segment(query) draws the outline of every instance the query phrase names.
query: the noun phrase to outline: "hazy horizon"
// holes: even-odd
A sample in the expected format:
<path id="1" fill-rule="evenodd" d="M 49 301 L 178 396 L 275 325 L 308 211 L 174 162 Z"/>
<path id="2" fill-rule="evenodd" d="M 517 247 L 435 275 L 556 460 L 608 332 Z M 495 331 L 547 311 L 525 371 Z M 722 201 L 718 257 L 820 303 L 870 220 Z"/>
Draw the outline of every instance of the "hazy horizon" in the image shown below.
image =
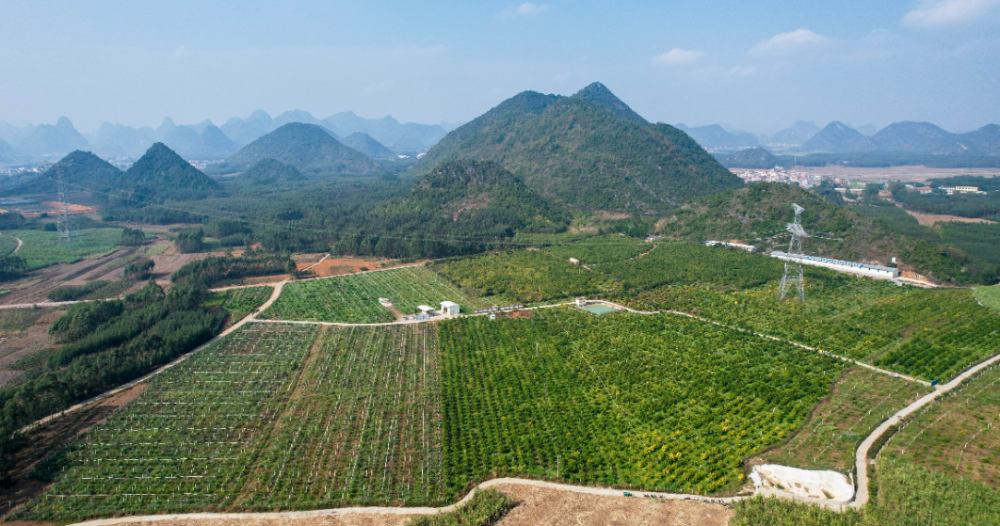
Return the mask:
<path id="1" fill-rule="evenodd" d="M 879 128 L 896 121 L 929 121 L 953 132 L 966 132 L 1000 120 L 1000 31 L 1000 0 L 910 0 L 887 3 L 848 1 L 824 6 L 773 0 L 755 5 L 722 0 L 681 6 L 633 1 L 613 6 L 566 0 L 477 4 L 439 2 L 425 6 L 386 1 L 375 5 L 340 2 L 216 2 L 208 5 L 187 1 L 151 5 L 126 2 L 0 1 L 0 119 L 15 125 L 52 123 L 66 115 L 81 132 L 95 132 L 103 121 L 156 128 L 166 116 L 183 125 L 210 119 L 217 125 L 262 108 L 274 117 L 287 110 L 302 109 L 321 119 L 349 109 L 365 119 L 391 115 L 401 122 L 432 124 L 470 120 L 524 89 L 566 95 L 599 80 L 647 120 L 694 126 L 715 123 L 768 135 L 799 120 L 810 120 L 821 127 L 833 120 Z"/>

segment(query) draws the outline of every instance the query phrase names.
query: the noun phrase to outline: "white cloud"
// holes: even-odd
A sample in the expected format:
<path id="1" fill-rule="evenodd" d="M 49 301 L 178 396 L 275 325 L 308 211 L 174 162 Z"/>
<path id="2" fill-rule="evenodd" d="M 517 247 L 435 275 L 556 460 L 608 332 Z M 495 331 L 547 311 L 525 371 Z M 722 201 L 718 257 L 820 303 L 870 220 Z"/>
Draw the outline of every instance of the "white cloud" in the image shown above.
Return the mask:
<path id="1" fill-rule="evenodd" d="M 918 6 L 906 14 L 902 21 L 904 25 L 912 27 L 935 27 L 958 24 L 975 20 L 988 12 L 1000 4 L 1000 0 L 920 0 Z"/>
<path id="2" fill-rule="evenodd" d="M 545 4 L 537 4 L 530 2 L 526 2 L 514 8 L 508 8 L 501 14 L 505 18 L 509 18 L 517 16 L 524 17 L 536 16 L 548 10 L 549 6 Z"/>
<path id="3" fill-rule="evenodd" d="M 768 40 L 762 41 L 749 51 L 750 53 L 757 54 L 788 51 L 817 45 L 824 42 L 827 38 L 808 29 L 797 29 L 797 30 L 785 33 L 778 34 Z"/>
<path id="4" fill-rule="evenodd" d="M 678 48 L 674 48 L 669 51 L 659 55 L 655 56 L 652 60 L 654 64 L 668 66 L 692 64 L 700 61 L 704 55 L 703 51 L 691 50 L 683 50 Z"/>

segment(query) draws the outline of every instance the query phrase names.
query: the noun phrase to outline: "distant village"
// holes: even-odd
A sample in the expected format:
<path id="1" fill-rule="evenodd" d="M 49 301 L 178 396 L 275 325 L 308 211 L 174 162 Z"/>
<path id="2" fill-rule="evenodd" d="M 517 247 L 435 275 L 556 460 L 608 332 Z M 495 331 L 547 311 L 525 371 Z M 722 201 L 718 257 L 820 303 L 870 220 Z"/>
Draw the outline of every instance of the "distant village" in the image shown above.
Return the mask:
<path id="1" fill-rule="evenodd" d="M 732 172 L 739 177 L 746 183 L 765 182 L 774 182 L 799 185 L 804 188 L 810 188 L 821 184 L 824 177 L 806 172 L 788 171 L 779 166 L 772 169 L 733 169 Z"/>

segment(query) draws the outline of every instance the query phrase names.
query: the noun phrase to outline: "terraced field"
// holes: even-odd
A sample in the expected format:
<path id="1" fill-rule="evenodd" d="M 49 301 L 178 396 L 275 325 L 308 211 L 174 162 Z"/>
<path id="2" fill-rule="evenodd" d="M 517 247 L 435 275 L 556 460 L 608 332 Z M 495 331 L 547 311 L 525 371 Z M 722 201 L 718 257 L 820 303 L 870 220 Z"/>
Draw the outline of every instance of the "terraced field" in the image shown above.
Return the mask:
<path id="1" fill-rule="evenodd" d="M 397 317 L 377 300 L 386 296 L 403 315 L 418 314 L 418 305 L 425 304 L 438 308 L 440 302 L 448 300 L 458 303 L 465 312 L 494 305 L 491 301 L 471 298 L 463 293 L 456 287 L 425 267 L 405 267 L 405 268 L 289 283 L 285 286 L 281 297 L 259 317 L 266 319 L 354 323 L 381 323 L 394 321 Z"/>

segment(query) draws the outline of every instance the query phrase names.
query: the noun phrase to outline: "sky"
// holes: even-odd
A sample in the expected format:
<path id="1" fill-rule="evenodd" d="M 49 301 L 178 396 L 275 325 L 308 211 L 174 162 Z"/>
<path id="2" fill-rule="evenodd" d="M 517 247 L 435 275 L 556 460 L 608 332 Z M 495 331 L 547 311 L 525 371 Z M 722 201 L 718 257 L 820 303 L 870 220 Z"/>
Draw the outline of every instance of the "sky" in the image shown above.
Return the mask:
<path id="1" fill-rule="evenodd" d="M 369 119 L 391 115 L 403 122 L 462 122 L 470 120 L 523 90 L 570 95 L 593 81 L 601 81 L 647 120 L 694 126 L 715 123 L 759 133 L 772 133 L 798 120 L 883 126 L 901 120 L 928 121 L 958 133 L 1000 121 L 1000 0 L 839 0 L 835 2 L 698 0 L 685 2 L 553 0 L 520 1 L 274 1 L 0 0 L 0 119 L 16 125 L 50 123 L 65 115 L 82 131 L 95 131 L 103 121 L 155 127 L 168 115 L 181 125 L 209 119 L 218 124 L 261 108 L 272 115 L 298 108 L 321 118 L 349 109 Z"/>

